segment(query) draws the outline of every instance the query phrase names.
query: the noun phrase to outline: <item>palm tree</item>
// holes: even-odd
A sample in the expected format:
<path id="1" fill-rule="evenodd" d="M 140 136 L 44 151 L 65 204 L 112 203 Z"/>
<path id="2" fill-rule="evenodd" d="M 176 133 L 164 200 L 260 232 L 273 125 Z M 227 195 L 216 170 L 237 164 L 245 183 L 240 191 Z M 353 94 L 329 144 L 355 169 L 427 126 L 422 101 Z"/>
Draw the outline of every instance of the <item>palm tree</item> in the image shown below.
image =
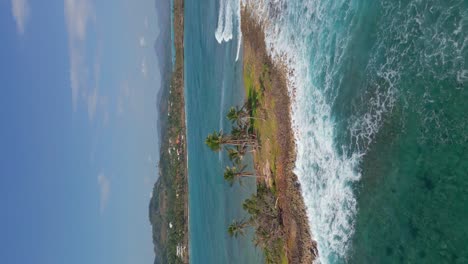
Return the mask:
<path id="1" fill-rule="evenodd" d="M 234 106 L 229 109 L 229 110 L 226 117 L 227 117 L 227 119 L 233 123 L 239 121 L 241 116 L 246 111 L 242 108 L 239 109 L 237 106 L 235 108 Z"/>
<path id="2" fill-rule="evenodd" d="M 231 131 L 231 135 L 232 137 L 237 139 L 244 140 L 247 142 L 254 142 L 254 144 L 249 144 L 252 146 L 257 146 L 257 137 L 253 130 L 253 127 L 249 125 L 251 124 L 246 123 L 242 123 L 232 127 Z"/>
<path id="3" fill-rule="evenodd" d="M 245 200 L 244 201 L 242 205 L 243 209 L 251 215 L 254 216 L 261 212 L 260 211 L 257 200 L 258 200 L 257 196 L 256 195 L 252 195 L 252 197 Z"/>
<path id="4" fill-rule="evenodd" d="M 231 237 L 235 237 L 236 238 L 240 235 L 244 236 L 244 228 L 250 225 L 250 221 L 242 220 L 235 220 L 229 225 L 228 229 L 228 233 Z"/>
<path id="5" fill-rule="evenodd" d="M 235 138 L 241 138 L 247 136 L 248 136 L 248 128 L 244 126 L 245 127 L 233 126 L 231 130 L 231 135 Z"/>
<path id="6" fill-rule="evenodd" d="M 243 158 L 243 154 L 240 152 L 239 151 L 239 146 L 235 147 L 237 148 L 231 148 L 227 149 L 228 153 L 228 157 L 233 163 L 237 165 L 240 164 Z"/>
<path id="7" fill-rule="evenodd" d="M 216 152 L 221 150 L 222 145 L 229 145 L 238 146 L 242 145 L 251 146 L 257 146 L 257 141 L 255 135 L 248 135 L 239 134 L 236 131 L 236 136 L 230 135 L 224 135 L 222 131 L 219 132 L 215 131 L 211 134 L 209 134 L 205 140 L 205 144 L 211 149 Z"/>
<path id="8" fill-rule="evenodd" d="M 243 145 L 238 145 L 233 148 L 227 148 L 228 156 L 229 160 L 234 163 L 232 164 L 238 165 L 240 164 L 246 154 L 246 153 L 250 153 L 256 150 L 253 149 L 249 151 L 247 147 L 244 143 Z"/>
<path id="9" fill-rule="evenodd" d="M 249 112 L 245 110 L 246 106 L 245 104 L 244 106 L 240 108 L 236 106 L 235 108 L 234 106 L 230 108 L 226 116 L 228 120 L 229 120 L 233 123 L 237 122 L 239 125 L 243 123 L 244 119 L 258 119 L 263 120 L 263 119 L 250 116 Z"/>
<path id="10" fill-rule="evenodd" d="M 215 131 L 211 134 L 209 134 L 205 140 L 205 144 L 212 150 L 216 152 L 221 150 L 221 146 L 223 143 L 223 136 L 222 131 L 220 132 Z"/>
<path id="11" fill-rule="evenodd" d="M 247 166 L 245 165 L 241 168 L 240 169 L 234 166 L 231 167 L 227 166 L 224 173 L 224 179 L 229 182 L 231 186 L 237 178 L 238 179 L 245 177 L 250 177 L 257 178 L 264 177 L 260 175 L 256 175 L 252 172 L 248 172 L 244 171 Z"/>

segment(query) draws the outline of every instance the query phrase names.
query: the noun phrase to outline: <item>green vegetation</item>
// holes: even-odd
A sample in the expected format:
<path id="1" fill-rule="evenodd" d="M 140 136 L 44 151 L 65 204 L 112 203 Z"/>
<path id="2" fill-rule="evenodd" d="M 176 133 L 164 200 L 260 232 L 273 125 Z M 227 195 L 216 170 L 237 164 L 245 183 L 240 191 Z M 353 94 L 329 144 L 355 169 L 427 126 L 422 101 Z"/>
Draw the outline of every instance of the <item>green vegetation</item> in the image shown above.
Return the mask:
<path id="1" fill-rule="evenodd" d="M 251 224 L 250 221 L 243 220 L 237 221 L 239 220 L 235 220 L 229 225 L 228 229 L 228 233 L 231 237 L 235 237 L 236 239 L 239 235 L 243 236 L 244 234 L 244 229 L 250 225 Z"/>
<path id="2" fill-rule="evenodd" d="M 227 166 L 224 173 L 224 179 L 229 182 L 231 186 L 232 186 L 235 180 L 239 179 L 239 180 L 243 177 L 256 177 L 254 178 L 261 177 L 254 174 L 256 173 L 245 171 L 246 165 L 245 165 L 241 167 L 235 166 L 229 167 L 231 166 Z"/>
<path id="3" fill-rule="evenodd" d="M 253 83 L 245 83 L 248 88 L 248 98 L 242 107 L 232 106 L 225 117 L 233 124 L 232 129 L 230 134 L 226 134 L 221 131 L 215 131 L 207 136 L 205 143 L 210 149 L 217 152 L 225 149 L 233 166 L 227 166 L 224 172 L 224 179 L 232 186 L 236 180 L 240 180 L 245 177 L 255 177 L 257 180 L 257 192 L 243 202 L 243 209 L 250 214 L 250 218 L 245 220 L 234 220 L 227 229 L 229 235 L 236 238 L 243 235 L 246 228 L 250 227 L 254 228 L 255 232 L 254 242 L 256 246 L 260 247 L 264 250 L 266 263 L 284 263 L 285 258 L 287 264 L 287 259 L 284 253 L 284 248 L 281 213 L 277 205 L 277 201 L 276 192 L 274 187 L 268 187 L 267 182 L 272 181 L 265 175 L 260 174 L 255 171 L 246 171 L 247 165 L 242 163 L 245 155 L 260 152 L 263 147 L 260 143 L 257 129 L 263 123 L 270 123 L 263 118 L 258 116 L 259 103 L 261 96 L 253 86 Z M 251 80 L 246 78 L 247 82 Z"/>
<path id="4" fill-rule="evenodd" d="M 153 196 L 150 203 L 150 218 L 153 228 L 153 240 L 155 243 L 156 259 L 160 259 L 154 263 L 186 263 L 184 254 L 188 254 L 188 225 L 187 218 L 188 214 L 187 201 L 187 182 L 185 144 L 185 126 L 183 100 L 183 93 L 171 85 L 171 92 L 169 98 L 169 106 L 167 120 L 167 129 L 162 141 L 159 168 L 159 172 L 160 176 L 153 190 Z"/>
<path id="5" fill-rule="evenodd" d="M 271 68 L 268 64 L 254 56 L 250 47 L 246 45 L 244 57 L 244 86 L 247 97 L 243 107 L 232 107 L 227 114 L 227 118 L 234 124 L 233 135 L 240 126 L 245 131 L 255 135 L 256 148 L 246 147 L 241 148 L 238 146 L 225 148 L 234 167 L 243 168 L 242 162 L 245 155 L 253 154 L 255 167 L 262 174 L 257 180 L 257 193 L 244 201 L 242 208 L 250 214 L 250 219 L 243 221 L 242 230 L 248 227 L 254 228 L 255 232 L 254 243 L 264 251 L 266 263 L 288 263 L 285 229 L 282 217 L 283 212 L 278 205 L 277 180 L 278 166 L 285 166 L 279 162 L 280 150 L 278 135 L 279 120 L 275 114 L 276 99 L 272 92 L 272 83 Z M 232 233 L 232 225 L 227 231 Z"/>
<path id="6" fill-rule="evenodd" d="M 166 126 L 162 134 L 159 167 L 159 177 L 154 187 L 149 208 L 150 221 L 152 225 L 154 250 L 156 255 L 154 263 L 189 263 L 188 248 L 188 186 L 186 152 L 186 141 L 184 89 L 184 71 L 183 34 L 184 28 L 183 19 L 174 19 L 174 26 L 176 54 L 175 66 L 171 78 L 167 106 L 167 112 L 161 111 L 160 117 L 168 119 L 163 122 Z M 174 0 L 174 17 L 183 17 L 183 0 Z"/>
<path id="7" fill-rule="evenodd" d="M 270 68 L 267 64 L 255 65 L 259 62 L 253 63 L 248 57 L 244 64 L 244 83 L 245 91 L 248 96 L 247 102 L 253 107 L 251 114 L 255 118 L 252 123 L 253 129 L 257 132 L 259 139 L 259 143 L 263 147 L 256 153 L 255 158 L 257 164 L 268 164 L 272 172 L 272 175 L 276 175 L 277 164 L 280 151 L 280 147 L 277 139 L 276 139 L 278 131 L 278 122 L 275 116 L 274 110 L 275 108 L 275 99 L 271 94 L 271 84 Z M 274 177 L 271 177 L 267 183 L 271 187 L 273 192 L 276 193 L 276 186 Z"/>

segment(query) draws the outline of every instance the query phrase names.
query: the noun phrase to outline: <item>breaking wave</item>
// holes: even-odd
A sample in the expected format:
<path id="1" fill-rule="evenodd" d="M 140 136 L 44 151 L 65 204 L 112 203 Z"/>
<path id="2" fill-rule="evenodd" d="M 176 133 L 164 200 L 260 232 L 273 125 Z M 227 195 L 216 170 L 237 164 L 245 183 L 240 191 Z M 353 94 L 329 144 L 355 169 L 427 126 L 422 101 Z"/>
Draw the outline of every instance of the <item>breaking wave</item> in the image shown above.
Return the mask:
<path id="1" fill-rule="evenodd" d="M 218 43 L 226 42 L 230 41 L 233 37 L 233 26 L 235 22 L 237 33 L 237 45 L 236 62 L 239 57 L 242 40 L 240 7 L 242 2 L 239 0 L 220 0 L 220 6 L 219 11 L 217 28 L 215 32 L 215 37 Z"/>
<path id="2" fill-rule="evenodd" d="M 336 127 L 332 113 L 332 107 L 337 94 L 334 88 L 338 69 L 334 65 L 340 65 L 348 40 L 346 32 L 339 34 L 332 34 L 335 21 L 326 17 L 334 10 L 346 7 L 347 21 L 353 19 L 352 9 L 331 1 L 306 1 L 302 3 L 293 3 L 285 1 L 265 1 L 260 4 L 252 2 L 247 3 L 256 11 L 255 16 L 266 25 L 266 41 L 273 58 L 286 62 L 292 73 L 289 77 L 289 91 L 293 99 L 292 110 L 293 127 L 295 132 L 297 155 L 295 170 L 302 187 L 302 191 L 308 214 L 313 237 L 317 242 L 319 254 L 318 263 L 327 263 L 344 258 L 352 235 L 355 216 L 357 208 L 356 200 L 353 190 L 353 183 L 359 180 L 361 176 L 357 168 L 363 153 L 358 151 L 352 152 L 349 146 L 337 145 L 335 141 Z M 328 54 L 335 54 L 332 59 Z"/>
<path id="3" fill-rule="evenodd" d="M 246 0 L 243 4 L 253 12 L 253 17 L 264 25 L 268 52 L 273 58 L 288 65 L 290 72 L 288 88 L 293 101 L 291 111 L 297 148 L 296 173 L 301 184 L 313 237 L 317 242 L 319 254 L 318 263 L 333 263 L 346 260 L 350 242 L 354 232 L 355 219 L 358 207 L 354 187 L 361 177 L 360 164 L 383 124 L 386 117 L 392 113 L 398 99 L 412 93 L 401 87 L 415 88 L 411 86 L 401 86 L 402 78 L 406 81 L 418 76 L 421 89 L 433 82 L 449 79 L 458 82 L 458 87 L 464 87 L 468 78 L 468 72 L 465 68 L 467 45 L 468 10 L 463 7 L 462 1 L 448 9 L 441 2 L 431 3 L 414 0 L 403 4 L 385 0 L 373 2 L 375 9 L 365 9 L 372 4 L 358 1 L 340 0 L 336 1 L 318 0 L 289 1 L 284 0 Z M 362 54 L 357 54 L 356 43 L 353 38 L 369 34 L 359 30 L 376 30 L 376 37 L 362 45 L 369 44 L 368 49 L 362 48 Z M 353 90 L 359 97 L 348 100 L 352 106 L 346 108 L 340 106 L 343 102 L 344 87 Z M 354 63 L 361 58 L 365 76 L 360 76 L 354 87 L 343 83 L 356 81 L 358 72 L 353 72 Z M 372 10 L 379 10 L 379 24 L 366 27 L 364 20 L 375 14 Z M 339 115 L 337 109 L 344 109 L 347 115 Z M 414 77 L 408 72 L 417 73 Z M 430 78 L 421 77 L 429 74 Z"/>

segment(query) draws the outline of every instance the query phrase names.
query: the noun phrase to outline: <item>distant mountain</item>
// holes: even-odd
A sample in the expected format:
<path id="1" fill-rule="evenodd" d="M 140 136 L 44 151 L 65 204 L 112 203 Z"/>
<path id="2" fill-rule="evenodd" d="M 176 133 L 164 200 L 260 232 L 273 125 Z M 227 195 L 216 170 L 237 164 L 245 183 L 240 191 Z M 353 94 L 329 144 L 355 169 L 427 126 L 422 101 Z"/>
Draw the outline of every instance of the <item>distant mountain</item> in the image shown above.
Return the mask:
<path id="1" fill-rule="evenodd" d="M 159 69 L 161 70 L 161 74 L 171 70 L 171 50 L 172 46 L 171 37 L 171 4 L 170 0 L 155 0 L 156 16 L 156 22 L 158 26 L 159 31 L 153 46 L 155 51 L 158 62 Z"/>
<path id="2" fill-rule="evenodd" d="M 167 117 L 168 99 L 172 69 L 172 51 L 171 30 L 171 0 L 155 0 L 156 18 L 159 31 L 153 46 L 156 55 L 158 67 L 161 78 L 161 89 L 158 91 L 155 104 L 159 113 L 158 127 L 160 139 L 164 138 L 164 133 L 166 126 Z"/>
<path id="3" fill-rule="evenodd" d="M 156 21 L 159 31 L 153 46 L 156 56 L 159 73 L 161 77 L 160 82 L 160 88 L 157 93 L 155 102 L 158 113 L 158 123 L 160 148 L 163 147 L 167 129 L 167 124 L 168 102 L 171 78 L 172 70 L 172 59 L 171 22 L 171 0 L 155 0 Z M 153 188 L 153 195 L 149 207 L 149 216 L 153 231 L 153 240 L 155 256 L 154 264 L 166 263 L 167 259 L 165 247 L 165 242 L 161 241 L 161 228 L 167 228 L 167 224 L 164 217 L 165 212 L 161 210 L 160 205 L 165 203 L 166 195 L 165 184 L 163 184 L 160 170 L 158 179 Z M 161 159 L 158 164 L 161 166 Z"/>

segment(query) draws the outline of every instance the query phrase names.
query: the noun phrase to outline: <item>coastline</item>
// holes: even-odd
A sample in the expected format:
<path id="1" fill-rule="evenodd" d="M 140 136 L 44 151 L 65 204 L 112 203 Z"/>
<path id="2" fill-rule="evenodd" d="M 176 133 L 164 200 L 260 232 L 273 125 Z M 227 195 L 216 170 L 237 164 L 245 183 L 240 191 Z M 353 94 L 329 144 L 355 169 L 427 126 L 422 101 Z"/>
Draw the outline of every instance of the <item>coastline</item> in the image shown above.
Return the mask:
<path id="1" fill-rule="evenodd" d="M 291 99 L 289 95 L 287 83 L 288 69 L 281 62 L 275 61 L 269 56 L 266 49 L 264 32 L 262 26 L 252 17 L 248 8 L 244 7 L 241 12 L 242 21 L 241 25 L 243 36 L 243 63 L 245 88 L 258 90 L 261 103 L 260 107 L 255 115 L 259 118 L 265 118 L 265 122 L 256 122 L 255 128 L 258 132 L 262 148 L 254 154 L 254 162 L 257 172 L 267 176 L 266 185 L 276 191 L 277 203 L 280 212 L 285 254 L 289 263 L 312 263 L 317 256 L 316 242 L 312 240 L 306 209 L 297 176 L 293 172 L 296 156 L 295 142 L 291 119 Z"/>
<path id="2" fill-rule="evenodd" d="M 316 242 L 312 240 L 306 210 L 297 176 L 293 172 L 296 155 L 294 134 L 291 124 L 291 99 L 288 92 L 287 81 L 288 71 L 286 67 L 268 55 L 266 48 L 263 29 L 250 14 L 247 8 L 243 8 L 241 13 L 243 38 L 242 42 L 244 80 L 248 71 L 250 74 L 248 82 L 261 92 L 261 104 L 255 117 L 265 118 L 266 122 L 256 124 L 255 128 L 258 132 L 261 149 L 254 154 L 254 165 L 258 173 L 268 175 L 265 185 L 275 194 L 282 243 L 279 252 L 281 263 L 312 263 L 317 256 Z M 184 0 L 174 0 L 174 39 L 176 52 L 175 65 L 171 78 L 167 110 L 167 127 L 161 142 L 160 176 L 154 187 L 150 207 L 150 220 L 153 226 L 153 238 L 156 256 L 155 263 L 189 263 L 189 219 L 186 126 L 184 78 Z"/>
<path id="3" fill-rule="evenodd" d="M 161 111 L 161 115 L 167 120 L 164 130 L 161 136 L 161 143 L 159 167 L 159 177 L 154 186 L 149 208 L 149 216 L 153 231 L 153 240 L 155 256 L 155 263 L 189 263 L 189 234 L 188 180 L 186 132 L 185 96 L 184 81 L 184 0 L 174 0 L 173 11 L 173 19 L 175 54 L 175 64 L 170 78 L 168 98 L 165 104 L 166 108 Z"/>

